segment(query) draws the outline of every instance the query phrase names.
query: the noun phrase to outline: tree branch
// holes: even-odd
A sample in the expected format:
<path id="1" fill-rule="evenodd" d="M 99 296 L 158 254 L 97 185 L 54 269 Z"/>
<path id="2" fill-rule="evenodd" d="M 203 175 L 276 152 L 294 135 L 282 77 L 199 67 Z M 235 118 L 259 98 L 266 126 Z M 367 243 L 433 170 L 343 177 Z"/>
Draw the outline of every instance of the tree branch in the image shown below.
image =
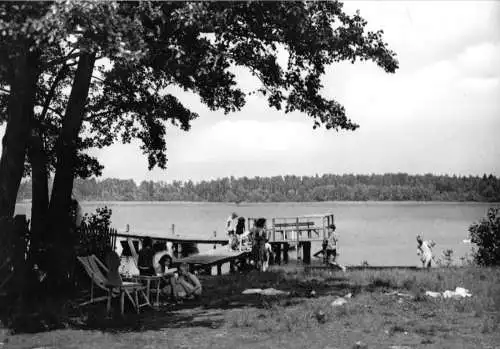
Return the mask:
<path id="1" fill-rule="evenodd" d="M 42 69 L 46 69 L 46 68 L 54 65 L 58 65 L 62 63 L 65 63 L 67 60 L 80 57 L 80 56 L 82 53 L 83 52 L 72 53 L 77 49 L 73 49 L 69 54 L 63 57 L 55 59 L 49 62 L 48 62 L 42 66 Z"/>
<path id="2" fill-rule="evenodd" d="M 49 106 L 47 108 L 48 111 L 51 111 L 63 119 L 64 117 L 59 111 Z M 34 105 L 36 106 L 44 108 L 46 106 L 44 105 L 36 104 L 38 105 Z M 39 121 L 43 121 L 42 119 Z"/>
<path id="3" fill-rule="evenodd" d="M 64 65 L 59 71 L 55 78 L 47 95 L 45 98 L 45 102 L 43 108 L 40 118 L 40 122 L 42 123 L 45 119 L 47 112 L 49 109 L 51 101 L 53 98 L 57 87 L 60 81 L 62 80 L 69 70 L 68 66 Z"/>

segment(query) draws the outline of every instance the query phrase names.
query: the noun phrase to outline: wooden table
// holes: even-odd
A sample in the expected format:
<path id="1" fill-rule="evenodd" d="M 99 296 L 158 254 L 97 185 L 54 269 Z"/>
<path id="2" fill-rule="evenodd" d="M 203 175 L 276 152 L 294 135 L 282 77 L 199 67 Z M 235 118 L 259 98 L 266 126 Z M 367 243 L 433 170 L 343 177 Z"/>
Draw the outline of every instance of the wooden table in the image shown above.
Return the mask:
<path id="1" fill-rule="evenodd" d="M 151 295 L 152 287 L 156 295 L 156 299 L 155 306 L 159 306 L 160 287 L 161 281 L 163 278 L 163 276 L 155 276 L 135 275 L 131 277 L 135 282 L 140 282 L 146 285 L 146 292 L 151 301 Z"/>

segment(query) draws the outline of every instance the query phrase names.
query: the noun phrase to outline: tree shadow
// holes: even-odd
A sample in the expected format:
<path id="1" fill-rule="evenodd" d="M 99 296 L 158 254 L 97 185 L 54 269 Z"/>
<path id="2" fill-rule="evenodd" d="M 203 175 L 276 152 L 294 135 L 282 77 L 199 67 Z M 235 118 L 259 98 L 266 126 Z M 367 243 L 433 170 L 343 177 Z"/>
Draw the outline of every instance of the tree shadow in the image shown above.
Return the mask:
<path id="1" fill-rule="evenodd" d="M 268 309 L 274 307 L 285 307 L 297 305 L 312 297 L 331 296 L 343 296 L 347 293 L 356 291 L 346 278 L 333 276 L 325 279 L 305 278 L 301 276 L 288 276 L 281 272 L 259 272 L 253 271 L 248 273 L 217 276 L 204 276 L 200 278 L 203 286 L 203 295 L 198 299 L 185 301 L 181 304 L 168 304 L 157 309 L 141 310 L 140 314 L 133 313 L 133 309 L 128 309 L 122 319 L 117 313 L 110 319 L 105 316 L 105 304 L 95 304 L 87 309 L 86 314 L 82 314 L 78 323 L 73 324 L 74 327 L 114 332 L 121 331 L 139 331 L 158 330 L 166 328 L 185 328 L 200 327 L 216 329 L 224 324 L 226 311 L 234 309 L 253 308 Z M 274 288 L 278 290 L 288 292 L 288 295 L 266 296 L 258 294 L 242 294 L 243 290 L 252 288 Z"/>

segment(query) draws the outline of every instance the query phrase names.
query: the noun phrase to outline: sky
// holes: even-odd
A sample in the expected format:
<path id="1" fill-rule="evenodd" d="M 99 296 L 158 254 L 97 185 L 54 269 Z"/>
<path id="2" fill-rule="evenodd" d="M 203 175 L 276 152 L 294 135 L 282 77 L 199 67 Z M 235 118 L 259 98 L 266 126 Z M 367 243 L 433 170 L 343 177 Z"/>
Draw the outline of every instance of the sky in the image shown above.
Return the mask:
<path id="1" fill-rule="evenodd" d="M 475 175 L 490 173 L 500 176 L 500 25 L 500 1 L 366 1 L 346 1 L 344 9 L 350 14 L 359 9 L 371 30 L 384 29 L 384 39 L 397 54 L 400 66 L 395 74 L 388 74 L 371 62 L 342 63 L 329 66 L 323 80 L 324 96 L 335 99 L 344 105 L 349 117 L 361 126 L 355 131 L 312 130 L 313 120 L 304 114 L 296 113 L 288 114 L 269 108 L 265 99 L 259 96 L 248 97 L 246 105 L 241 111 L 227 115 L 210 111 L 202 104 L 197 96 L 183 91 L 175 91 L 175 95 L 201 117 L 192 123 L 192 128 L 188 133 L 172 127 L 167 127 L 167 169 L 148 170 L 146 157 L 140 151 L 139 144 L 115 145 L 105 149 L 92 151 L 105 166 L 102 177 L 156 181 L 189 180 L 197 181 L 229 176 L 267 176 L 291 174 L 301 175 L 357 173 L 364 174 L 394 172 Z M 253 90 L 258 82 L 243 68 L 235 68 L 242 90 Z"/>

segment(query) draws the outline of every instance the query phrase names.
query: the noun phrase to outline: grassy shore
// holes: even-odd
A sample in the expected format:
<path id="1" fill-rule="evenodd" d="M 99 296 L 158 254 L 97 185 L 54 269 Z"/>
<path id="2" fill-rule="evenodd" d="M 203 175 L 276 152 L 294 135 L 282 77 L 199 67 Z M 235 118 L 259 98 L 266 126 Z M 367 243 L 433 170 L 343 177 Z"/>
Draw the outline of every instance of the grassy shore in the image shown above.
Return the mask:
<path id="1" fill-rule="evenodd" d="M 305 271 L 298 269 L 275 269 L 270 272 L 227 275 L 203 278 L 205 293 L 201 300 L 179 305 L 167 305 L 158 311 L 150 310 L 137 315 L 128 312 L 125 319 L 105 320 L 103 303 L 84 309 L 69 328 L 42 333 L 10 335 L 5 331 L 0 337 L 1 347 L 16 348 L 48 347 L 61 348 L 272 348 L 352 348 L 359 340 L 371 348 L 389 348 L 394 345 L 413 348 L 500 348 L 500 270 L 468 267 L 439 269 L 428 271 L 385 270 L 381 271 L 363 270 L 347 272 Z M 457 286 L 469 289 L 473 297 L 461 299 L 435 299 L 425 296 L 425 290 L 439 291 L 454 290 Z M 288 296 L 241 295 L 243 289 L 270 287 L 290 292 Z M 332 306 L 331 302 L 349 293 L 353 294 L 343 306 Z M 397 296 L 394 291 L 406 294 Z"/>

